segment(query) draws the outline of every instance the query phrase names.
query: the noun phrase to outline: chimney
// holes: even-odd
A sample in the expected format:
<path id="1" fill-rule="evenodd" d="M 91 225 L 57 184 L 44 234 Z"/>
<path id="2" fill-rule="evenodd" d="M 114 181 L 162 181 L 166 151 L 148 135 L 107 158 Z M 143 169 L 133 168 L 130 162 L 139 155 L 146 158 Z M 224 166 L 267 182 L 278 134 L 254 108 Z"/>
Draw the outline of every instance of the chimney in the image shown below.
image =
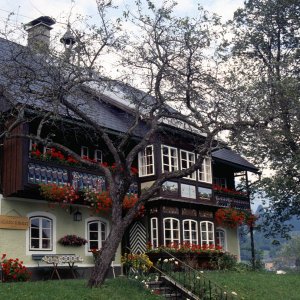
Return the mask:
<path id="1" fill-rule="evenodd" d="M 52 18 L 48 16 L 42 16 L 24 25 L 26 31 L 28 32 L 28 46 L 33 49 L 39 52 L 44 52 L 48 50 L 49 50 L 50 40 L 50 31 L 53 27 L 50 27 L 56 23 L 55 19 Z"/>

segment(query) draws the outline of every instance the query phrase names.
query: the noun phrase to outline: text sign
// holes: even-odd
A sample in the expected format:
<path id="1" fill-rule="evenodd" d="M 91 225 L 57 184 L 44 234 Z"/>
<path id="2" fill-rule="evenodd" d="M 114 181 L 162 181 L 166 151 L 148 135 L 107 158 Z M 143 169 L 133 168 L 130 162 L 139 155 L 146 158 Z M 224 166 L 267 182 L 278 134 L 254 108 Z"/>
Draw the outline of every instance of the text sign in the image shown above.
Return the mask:
<path id="1" fill-rule="evenodd" d="M 13 229 L 26 230 L 29 226 L 29 220 L 27 217 L 13 216 L 0 215 L 0 228 Z"/>

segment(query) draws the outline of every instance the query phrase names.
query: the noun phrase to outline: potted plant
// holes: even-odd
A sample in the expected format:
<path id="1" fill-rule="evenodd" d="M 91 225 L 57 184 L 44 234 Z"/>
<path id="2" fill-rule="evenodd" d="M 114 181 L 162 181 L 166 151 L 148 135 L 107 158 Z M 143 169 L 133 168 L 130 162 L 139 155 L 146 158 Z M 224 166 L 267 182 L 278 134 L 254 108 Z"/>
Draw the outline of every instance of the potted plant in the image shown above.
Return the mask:
<path id="1" fill-rule="evenodd" d="M 78 247 L 86 244 L 87 242 L 87 240 L 76 235 L 65 235 L 65 236 L 59 239 L 58 242 L 59 243 L 64 246 L 69 246 Z"/>

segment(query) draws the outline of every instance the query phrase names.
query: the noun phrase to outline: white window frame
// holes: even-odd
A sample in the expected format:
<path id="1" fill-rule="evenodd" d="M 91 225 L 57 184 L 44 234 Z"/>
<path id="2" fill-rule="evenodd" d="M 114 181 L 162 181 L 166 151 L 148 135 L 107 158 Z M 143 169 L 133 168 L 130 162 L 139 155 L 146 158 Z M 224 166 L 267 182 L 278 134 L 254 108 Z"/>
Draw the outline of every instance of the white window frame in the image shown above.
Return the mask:
<path id="1" fill-rule="evenodd" d="M 155 174 L 154 152 L 154 148 L 153 145 L 147 145 L 143 151 L 139 152 L 138 157 L 139 173 L 139 177 L 143 177 L 153 175 Z M 151 149 L 151 155 L 147 155 L 147 149 Z M 148 172 L 148 168 L 151 168 L 152 166 L 152 172 Z"/>
<path id="2" fill-rule="evenodd" d="M 184 221 L 183 219 L 182 226 L 183 238 L 183 242 L 187 242 L 191 244 L 191 245 L 194 244 L 198 245 L 198 240 L 199 242 L 198 235 L 198 222 L 194 220 L 190 219 L 185 219 Z M 193 241 L 192 234 L 194 231 L 196 234 L 196 239 L 194 240 Z M 195 230 L 192 230 L 192 223 L 195 224 Z M 188 232 L 188 234 L 189 238 L 185 238 L 185 233 Z M 185 224 L 188 223 L 188 229 L 185 229 Z"/>
<path id="3" fill-rule="evenodd" d="M 98 149 L 95 149 L 94 154 L 94 158 L 95 162 L 102 163 L 103 160 L 102 151 Z"/>
<path id="4" fill-rule="evenodd" d="M 89 158 L 89 148 L 85 146 L 81 146 L 81 158 Z"/>
<path id="5" fill-rule="evenodd" d="M 201 242 L 201 246 L 205 245 L 205 244 L 209 246 L 210 245 L 215 245 L 214 230 L 214 223 L 210 221 L 201 221 L 200 224 L 200 232 Z M 208 226 L 211 225 L 212 225 L 212 230 L 208 230 Z M 205 230 L 202 230 L 202 225 L 205 225 Z M 210 234 L 212 235 L 212 239 L 209 238 Z M 203 238 L 203 237 L 203 232 L 205 236 L 205 238 Z"/>
<path id="6" fill-rule="evenodd" d="M 158 218 L 154 217 L 156 218 L 151 218 L 150 221 L 151 239 L 151 244 L 153 249 L 158 248 Z M 156 237 L 153 236 L 155 235 Z"/>
<path id="7" fill-rule="evenodd" d="M 168 217 L 170 218 L 165 218 L 163 219 L 163 223 L 164 241 L 164 246 L 168 246 L 166 245 L 177 243 L 179 246 L 180 240 L 180 224 L 179 220 L 175 218 L 172 218 Z M 166 239 L 166 226 L 165 225 L 167 220 L 170 220 L 170 228 L 167 229 L 168 231 L 169 229 L 171 233 L 170 235 L 171 237 L 169 242 L 167 244 Z M 174 236 L 174 232 L 175 230 L 178 231 L 178 239 L 175 239 Z M 177 229 L 174 229 L 174 222 L 177 222 Z"/>
<path id="8" fill-rule="evenodd" d="M 198 178 L 200 182 L 212 183 L 212 175 L 211 158 L 209 157 L 205 157 L 203 160 L 201 167 L 198 171 Z M 204 175 L 201 175 L 202 174 Z"/>
<path id="9" fill-rule="evenodd" d="M 181 197 L 186 198 L 192 199 L 196 199 L 196 186 L 188 184 L 181 184 Z M 188 194 L 184 195 L 183 193 L 184 191 L 188 191 Z"/>
<path id="10" fill-rule="evenodd" d="M 195 164 L 195 153 L 188 151 L 184 150 L 180 150 L 180 166 L 181 170 L 183 170 L 187 168 L 183 168 L 183 161 L 186 161 L 187 167 L 188 168 Z M 196 172 L 193 172 L 193 173 L 185 177 L 182 178 L 184 178 L 192 180 L 196 180 Z M 182 154 L 185 153 L 186 157 L 184 160 Z M 192 160 L 190 160 L 190 155 L 194 156 Z"/>
<path id="11" fill-rule="evenodd" d="M 36 143 L 35 142 L 35 141 L 31 139 L 29 141 L 29 151 L 32 151 L 33 149 L 32 145 L 34 144 L 38 144 Z"/>
<path id="12" fill-rule="evenodd" d="M 221 240 L 220 237 L 217 236 L 221 233 L 223 234 L 224 241 L 223 239 L 224 242 L 223 245 L 218 244 L 221 246 L 222 246 L 222 250 L 227 251 L 227 237 L 226 230 L 223 228 L 217 227 L 215 233 L 216 245 L 218 245 L 217 243 L 218 237 L 220 241 Z"/>
<path id="13" fill-rule="evenodd" d="M 177 148 L 165 145 L 161 145 L 161 156 L 162 172 L 164 173 L 165 171 L 169 172 L 172 172 L 178 170 L 178 150 Z M 168 164 L 164 164 L 164 156 L 167 156 L 168 158 Z M 171 150 L 175 150 L 176 156 L 171 156 Z M 168 150 L 168 154 L 166 155 L 164 155 L 164 148 L 167 148 Z M 172 158 L 174 158 L 176 159 L 176 163 L 174 164 L 171 163 Z M 168 170 L 165 170 L 164 167 L 165 166 L 169 167 L 168 168 Z"/>
<path id="14" fill-rule="evenodd" d="M 90 245 L 89 232 L 90 234 L 89 228 L 89 224 L 96 222 L 102 223 L 106 226 L 105 231 L 105 240 L 102 241 L 100 233 L 100 243 L 99 245 L 103 246 L 103 242 L 106 240 L 110 230 L 110 226 L 108 221 L 106 219 L 98 217 L 90 217 L 85 220 L 85 238 L 88 242 L 85 246 L 85 255 L 87 256 L 91 256 L 93 255 L 91 251 L 90 250 Z M 98 234 L 98 244 L 99 242 L 99 232 Z"/>
<path id="15" fill-rule="evenodd" d="M 30 219 L 38 217 L 49 219 L 50 219 L 52 223 L 51 240 L 50 239 L 51 249 L 42 249 L 32 248 L 31 250 L 31 239 L 30 241 L 31 236 L 30 229 L 30 225 L 26 231 L 26 255 L 28 256 L 34 254 L 39 254 L 42 252 L 51 254 L 55 254 L 56 252 L 56 218 L 54 214 L 48 213 L 44 211 L 35 211 L 26 215 L 26 216 L 29 220 L 29 226 L 30 224 Z"/>

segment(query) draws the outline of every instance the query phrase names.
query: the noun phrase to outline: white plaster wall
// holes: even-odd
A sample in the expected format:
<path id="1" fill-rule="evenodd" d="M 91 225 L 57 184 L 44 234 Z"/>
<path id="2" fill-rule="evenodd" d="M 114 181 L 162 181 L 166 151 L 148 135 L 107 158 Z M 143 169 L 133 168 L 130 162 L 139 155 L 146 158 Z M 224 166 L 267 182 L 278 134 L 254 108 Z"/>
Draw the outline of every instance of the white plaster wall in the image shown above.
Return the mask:
<path id="1" fill-rule="evenodd" d="M 62 208 L 57 205 L 54 208 L 50 207 L 46 201 L 25 200 L 16 198 L 4 198 L 0 195 L 0 211 L 2 215 L 29 216 L 34 212 L 44 212 L 54 216 L 56 225 L 53 229 L 54 233 L 54 249 L 51 253 L 62 254 L 76 254 L 81 256 L 85 260 L 80 266 L 93 266 L 93 257 L 87 250 L 86 246 L 75 247 L 67 246 L 63 246 L 57 243 L 60 238 L 67 234 L 75 234 L 81 237 L 87 238 L 86 220 L 92 217 L 96 217 L 89 208 L 83 207 L 78 208 L 82 214 L 82 222 L 77 222 L 73 221 L 73 216 L 70 212 L 69 207 Z M 26 266 L 37 266 L 36 262 L 32 260 L 31 255 L 38 252 L 29 252 L 28 235 L 28 230 L 0 229 L 0 255 L 5 252 L 9 258 L 18 258 L 23 261 Z M 116 266 L 120 265 L 121 251 L 120 245 L 116 254 L 116 259 L 114 263 Z M 109 227 L 110 222 L 107 215 L 100 216 L 102 221 L 106 221 Z M 39 253 L 46 253 L 48 252 L 43 250 Z"/>

